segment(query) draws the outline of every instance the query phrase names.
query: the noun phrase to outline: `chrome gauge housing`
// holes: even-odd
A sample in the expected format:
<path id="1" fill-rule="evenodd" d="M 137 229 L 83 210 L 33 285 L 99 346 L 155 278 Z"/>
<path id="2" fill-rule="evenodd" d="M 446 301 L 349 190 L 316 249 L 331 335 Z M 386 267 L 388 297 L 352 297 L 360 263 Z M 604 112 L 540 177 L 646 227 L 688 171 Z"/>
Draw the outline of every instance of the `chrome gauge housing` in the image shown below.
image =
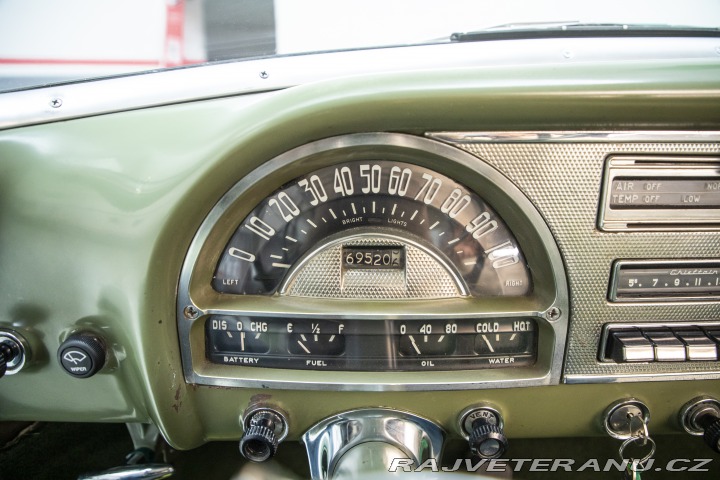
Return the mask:
<path id="1" fill-rule="evenodd" d="M 179 285 L 178 324 L 186 379 L 191 383 L 230 386 L 362 390 L 451 389 L 551 384 L 559 381 L 567 324 L 568 304 L 565 274 L 556 244 L 537 210 L 513 184 L 480 159 L 433 140 L 408 135 L 377 133 L 335 137 L 299 147 L 269 161 L 245 177 L 220 199 L 200 228 L 186 257 Z"/>

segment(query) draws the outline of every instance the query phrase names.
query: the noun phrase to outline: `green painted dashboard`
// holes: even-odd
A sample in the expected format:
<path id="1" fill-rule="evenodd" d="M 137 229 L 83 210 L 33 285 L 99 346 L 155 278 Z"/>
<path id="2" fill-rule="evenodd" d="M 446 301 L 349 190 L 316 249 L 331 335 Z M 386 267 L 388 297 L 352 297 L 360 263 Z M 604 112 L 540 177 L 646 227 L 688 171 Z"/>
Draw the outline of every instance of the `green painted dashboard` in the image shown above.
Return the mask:
<path id="1" fill-rule="evenodd" d="M 681 405 L 696 395 L 720 396 L 720 384 L 714 379 L 572 385 L 568 384 L 516 388 L 443 391 L 365 392 L 208 386 L 187 383 L 183 373 L 176 315 L 177 284 L 186 254 L 203 220 L 224 194 L 256 168 L 293 148 L 333 136 L 370 132 L 390 132 L 421 136 L 429 132 L 458 131 L 504 132 L 525 131 L 644 131 L 717 132 L 720 128 L 720 64 L 716 60 L 648 61 L 560 65 L 450 68 L 335 78 L 278 90 L 166 105 L 0 130 L 0 327 L 25 331 L 33 349 L 32 363 L 17 374 L 0 379 L 0 420 L 27 420 L 156 423 L 171 445 L 186 450 L 211 440 L 238 439 L 242 433 L 239 417 L 250 403 L 269 402 L 289 412 L 290 438 L 295 440 L 312 425 L 331 414 L 359 407 L 381 406 L 417 413 L 456 433 L 456 415 L 469 405 L 490 401 L 504 412 L 508 437 L 601 435 L 600 416 L 607 405 L 620 398 L 635 397 L 645 401 L 652 411 L 655 432 L 681 433 L 675 417 Z M 57 347 L 71 332 L 81 329 L 99 332 L 111 347 L 107 366 L 90 379 L 71 379 L 56 362 Z M 275 178 L 263 178 L 243 199 L 253 206 L 279 186 Z M 581 279 L 569 279 L 573 310 L 591 293 L 575 289 Z M 720 233 L 703 231 L 705 250 L 720 252 Z M 720 319 L 720 306 L 715 302 L 704 311 L 704 320 Z M 569 317 L 571 341 L 582 344 L 585 338 L 573 338 L 573 315 Z M 558 192 L 560 202 L 573 202 L 570 192 Z M 675 312 L 673 319 L 683 320 L 683 312 Z"/>

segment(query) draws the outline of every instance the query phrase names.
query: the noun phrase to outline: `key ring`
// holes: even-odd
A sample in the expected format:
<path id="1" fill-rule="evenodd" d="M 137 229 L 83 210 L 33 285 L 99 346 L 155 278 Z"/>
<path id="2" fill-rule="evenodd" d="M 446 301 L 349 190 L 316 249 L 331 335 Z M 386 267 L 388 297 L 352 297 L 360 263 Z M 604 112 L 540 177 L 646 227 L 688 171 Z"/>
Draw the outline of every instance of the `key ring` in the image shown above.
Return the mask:
<path id="1" fill-rule="evenodd" d="M 627 460 L 633 462 L 637 462 L 638 465 L 643 465 L 652 458 L 656 450 L 656 443 L 651 437 L 647 436 L 643 437 L 642 435 L 639 436 L 631 437 L 625 440 L 621 445 L 619 451 L 620 456 L 621 460 Z M 638 461 L 631 458 L 624 458 L 624 451 L 629 444 L 640 441 L 641 440 L 645 440 L 640 446 L 645 446 L 649 441 L 651 444 L 651 448 L 648 454 Z"/>

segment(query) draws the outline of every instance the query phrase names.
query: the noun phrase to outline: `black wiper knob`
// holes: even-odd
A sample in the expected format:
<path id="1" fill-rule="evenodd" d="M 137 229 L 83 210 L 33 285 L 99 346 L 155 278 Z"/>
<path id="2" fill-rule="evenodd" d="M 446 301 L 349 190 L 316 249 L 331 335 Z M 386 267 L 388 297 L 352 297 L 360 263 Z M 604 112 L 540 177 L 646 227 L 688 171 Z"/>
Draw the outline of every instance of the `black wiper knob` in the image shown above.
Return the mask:
<path id="1" fill-rule="evenodd" d="M 61 344 L 58 350 L 58 360 L 63 369 L 70 375 L 77 378 L 87 378 L 93 376 L 102 369 L 106 361 L 106 348 L 104 340 L 99 336 L 91 332 L 79 332 L 71 335 Z"/>

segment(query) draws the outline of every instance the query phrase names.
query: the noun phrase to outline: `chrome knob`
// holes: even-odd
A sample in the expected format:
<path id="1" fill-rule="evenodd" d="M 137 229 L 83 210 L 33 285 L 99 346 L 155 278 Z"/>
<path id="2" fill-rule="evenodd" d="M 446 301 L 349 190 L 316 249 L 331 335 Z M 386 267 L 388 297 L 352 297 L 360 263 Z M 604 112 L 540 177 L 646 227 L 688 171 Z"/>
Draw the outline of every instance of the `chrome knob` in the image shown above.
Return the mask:
<path id="1" fill-rule="evenodd" d="M 287 433 L 287 424 L 282 414 L 274 410 L 268 409 L 257 409 L 246 415 L 244 423 L 245 431 L 239 443 L 239 448 L 242 455 L 249 460 L 255 462 L 263 462 L 268 460 L 276 454 L 279 443 Z"/>
<path id="2" fill-rule="evenodd" d="M 507 449 L 509 442 L 503 431 L 503 420 L 499 411 L 491 406 L 478 406 L 470 407 L 463 412 L 459 417 L 459 424 L 460 432 L 468 441 L 471 453 L 480 457 L 488 459 L 497 458 L 503 455 Z"/>
<path id="3" fill-rule="evenodd" d="M 243 456 L 249 460 L 256 462 L 263 462 L 273 457 L 277 451 L 278 443 L 277 439 L 272 430 L 264 426 L 256 425 L 251 427 L 243 436 L 240 442 L 240 450 Z"/>
<path id="4" fill-rule="evenodd" d="M 695 398 L 683 406 L 680 412 L 680 422 L 684 429 L 690 434 L 698 436 L 702 435 L 705 442 L 715 452 L 720 453 L 720 401 L 711 397 L 704 396 Z"/>
<path id="5" fill-rule="evenodd" d="M 501 457 L 507 449 L 508 441 L 502 430 L 498 425 L 490 423 L 486 418 L 479 418 L 473 422 L 473 430 L 469 437 L 469 443 L 471 452 L 479 457 L 489 459 Z"/>
<path id="6" fill-rule="evenodd" d="M 26 364 L 27 360 L 30 355 L 30 350 L 26 339 L 17 332 L 10 330 L 0 329 L 0 377 L 14 374 L 21 370 Z"/>

